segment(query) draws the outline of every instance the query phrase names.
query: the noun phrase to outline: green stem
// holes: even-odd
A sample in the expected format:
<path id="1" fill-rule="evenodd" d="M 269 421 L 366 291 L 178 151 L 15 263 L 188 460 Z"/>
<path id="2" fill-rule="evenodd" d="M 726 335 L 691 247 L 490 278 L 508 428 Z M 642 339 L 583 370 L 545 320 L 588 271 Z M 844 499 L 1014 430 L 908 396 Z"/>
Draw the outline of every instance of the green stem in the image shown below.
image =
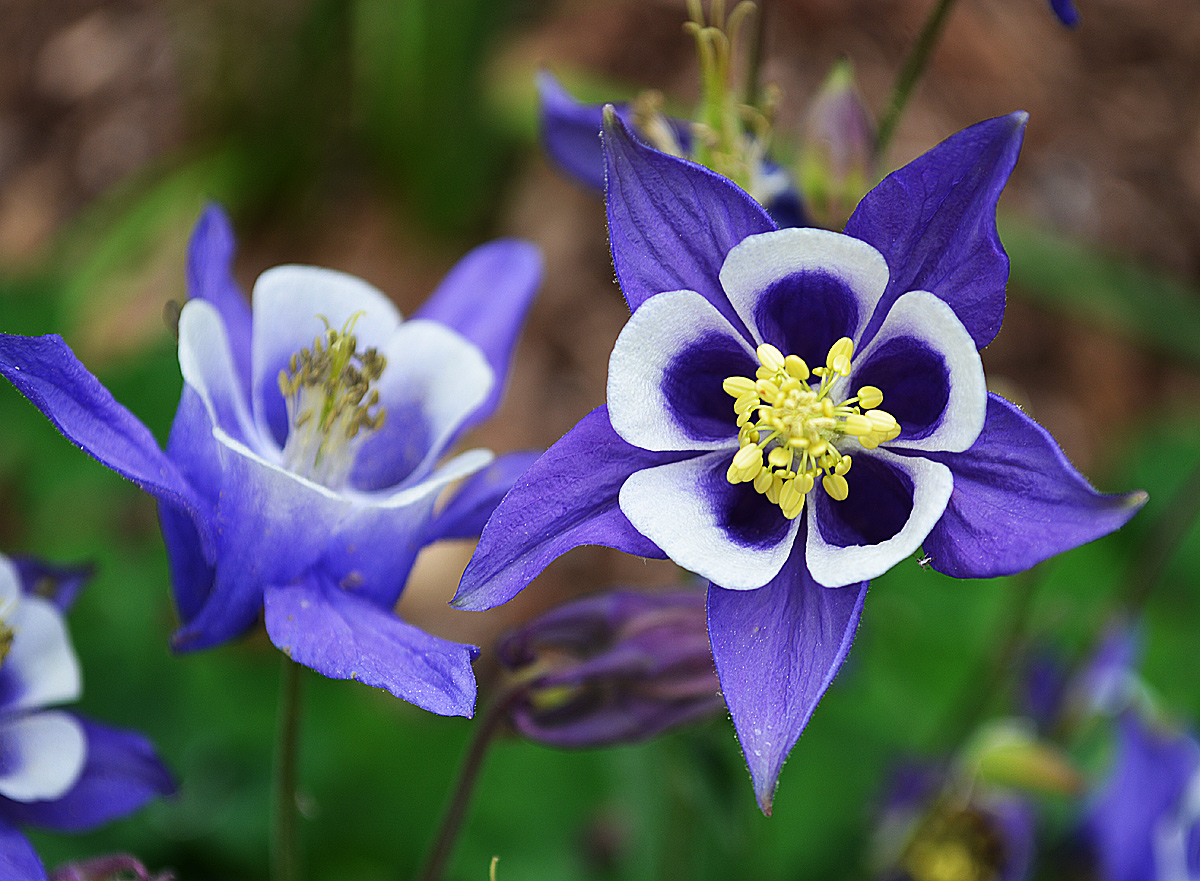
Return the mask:
<path id="1" fill-rule="evenodd" d="M 893 135 L 901 114 L 907 104 L 913 90 L 923 74 L 928 61 L 941 35 L 955 0 L 938 0 L 923 26 L 894 84 L 887 108 L 880 122 L 875 141 L 875 155 L 881 158 Z"/>
<path id="2" fill-rule="evenodd" d="M 1200 516 L 1200 460 L 1193 467 L 1162 513 L 1158 516 L 1147 540 L 1139 544 L 1139 551 L 1132 564 L 1125 591 L 1125 608 L 1128 615 L 1136 616 L 1163 579 L 1169 564 L 1190 530 Z"/>
<path id="3" fill-rule="evenodd" d="M 744 97 L 744 103 L 751 107 L 758 107 L 761 87 L 760 75 L 766 36 L 766 9 L 768 0 L 756 0 L 754 16 L 754 30 L 751 42 L 747 64 Z"/>
<path id="4" fill-rule="evenodd" d="M 416 877 L 420 881 L 439 881 L 443 874 L 457 838 L 486 754 L 495 736 L 501 729 L 511 702 L 523 691 L 523 685 L 502 690 L 483 713 L 473 734 L 460 766 L 457 780 L 440 822 L 435 839 L 428 852 L 423 867 Z"/>
<path id="5" fill-rule="evenodd" d="M 281 652 L 282 659 L 280 696 L 278 712 L 274 783 L 273 823 L 270 860 L 272 881 L 296 881 L 300 877 L 299 858 L 297 847 L 297 768 L 301 688 L 301 667 Z"/>

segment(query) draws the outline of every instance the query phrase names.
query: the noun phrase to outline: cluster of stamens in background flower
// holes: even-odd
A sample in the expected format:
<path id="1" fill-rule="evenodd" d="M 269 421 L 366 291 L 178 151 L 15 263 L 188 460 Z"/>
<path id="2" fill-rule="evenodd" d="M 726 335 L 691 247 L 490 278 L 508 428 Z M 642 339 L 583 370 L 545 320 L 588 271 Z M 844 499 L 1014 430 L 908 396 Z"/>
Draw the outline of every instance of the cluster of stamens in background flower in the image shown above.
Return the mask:
<path id="1" fill-rule="evenodd" d="M 0 666 L 2 666 L 12 646 L 16 631 L 8 623 L 8 619 L 16 605 L 16 601 L 5 604 L 0 604 Z"/>
<path id="2" fill-rule="evenodd" d="M 790 519 L 797 517 L 819 476 L 826 493 L 840 502 L 848 497 L 849 488 L 846 476 L 853 462 L 838 450 L 835 442 L 852 435 L 866 450 L 899 436 L 900 427 L 892 415 L 879 409 L 884 395 L 875 386 L 862 386 L 854 397 L 835 405 L 829 394 L 837 377 L 849 377 L 854 342 L 844 336 L 830 348 L 825 365 L 811 370 L 798 355 L 784 356 L 777 347 L 766 343 L 756 349 L 760 363 L 754 379 L 737 376 L 724 379 L 723 389 L 733 397 L 739 432 L 739 448 L 726 474 L 730 483 L 750 482 Z M 816 389 L 809 382 L 813 374 L 821 379 Z"/>
<path id="3" fill-rule="evenodd" d="M 279 388 L 285 398 L 290 428 L 283 455 L 286 467 L 332 488 L 343 486 L 353 462 L 352 452 L 364 436 L 384 424 L 385 411 L 378 407 L 379 393 L 371 385 L 382 376 L 387 360 L 373 346 L 360 353 L 353 328 L 362 313 L 355 313 L 340 331 L 333 329 L 324 317 L 319 316 L 326 327 L 325 333 L 315 338 L 311 349 L 306 348 L 291 356 L 287 370 L 281 370 L 278 377 Z"/>

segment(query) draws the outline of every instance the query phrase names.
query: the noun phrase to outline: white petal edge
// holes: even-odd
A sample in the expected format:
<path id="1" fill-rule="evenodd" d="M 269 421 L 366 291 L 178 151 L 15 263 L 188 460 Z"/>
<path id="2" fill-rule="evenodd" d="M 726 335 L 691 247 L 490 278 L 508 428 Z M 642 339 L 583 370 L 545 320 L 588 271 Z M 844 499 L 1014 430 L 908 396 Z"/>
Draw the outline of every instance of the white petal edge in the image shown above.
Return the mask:
<path id="1" fill-rule="evenodd" d="M 850 337 L 857 342 L 871 318 L 888 282 L 889 272 L 885 258 L 872 246 L 858 239 L 831 231 L 812 228 L 787 228 L 747 237 L 729 252 L 719 274 L 722 287 L 736 311 L 754 336 L 756 343 L 771 342 L 763 339 L 754 319 L 755 309 L 761 296 L 771 284 L 794 273 L 805 271 L 820 271 L 841 279 L 857 298 L 859 312 L 857 325 Z"/>
<path id="2" fill-rule="evenodd" d="M 179 321 L 179 362 L 184 381 L 197 392 L 203 402 L 211 423 L 229 433 L 235 432 L 243 442 L 256 447 L 261 447 L 259 433 L 250 412 L 234 362 L 223 321 L 217 309 L 208 301 L 192 299 L 183 307 Z M 272 442 L 269 449 L 275 450 Z"/>
<path id="3" fill-rule="evenodd" d="M 983 428 L 987 405 L 987 387 L 982 363 L 974 341 L 951 307 L 931 292 L 917 291 L 904 294 L 895 301 L 868 347 L 854 357 L 855 370 L 869 363 L 872 354 L 890 339 L 909 337 L 920 340 L 942 355 L 948 370 L 949 398 L 940 423 L 929 436 L 910 440 L 900 439 L 885 444 L 890 448 L 952 452 L 963 452 L 975 442 Z M 854 374 L 834 389 L 835 395 L 855 387 Z M 887 389 L 883 387 L 884 399 L 882 409 L 887 410 Z"/>
<path id="4" fill-rule="evenodd" d="M 742 346 L 751 360 L 755 358 L 754 351 L 728 321 L 700 294 L 690 291 L 674 291 L 651 296 L 635 311 L 619 335 L 609 361 L 607 392 L 609 418 L 616 433 L 633 446 L 654 451 L 717 449 L 727 446 L 733 438 L 711 441 L 696 440 L 688 436 L 671 414 L 670 404 L 663 394 L 663 376 L 673 358 L 690 344 L 713 333 L 729 336 Z M 734 398 L 730 397 L 727 404 L 732 418 Z"/>
<path id="5" fill-rule="evenodd" d="M 12 701 L 3 708 L 5 712 L 14 712 L 77 700 L 81 693 L 82 683 L 79 663 L 74 651 L 61 614 L 55 605 L 42 597 L 25 596 L 3 622 L 13 630 L 13 640 L 0 674 L 12 681 L 15 692 Z"/>
<path id="6" fill-rule="evenodd" d="M 799 518 L 793 521 L 781 541 L 766 548 L 747 547 L 732 541 L 717 520 L 716 513 L 696 486 L 715 469 L 724 471 L 736 450 L 736 443 L 727 449 L 634 472 L 624 483 L 619 494 L 619 507 L 636 529 L 656 544 L 677 564 L 727 589 L 744 590 L 762 587 L 777 575 L 792 550 L 799 527 Z"/>
<path id="7" fill-rule="evenodd" d="M 20 600 L 22 591 L 20 576 L 14 564 L 4 555 L 0 553 L 0 620 L 4 620 Z"/>
<path id="8" fill-rule="evenodd" d="M 924 458 L 900 456 L 879 449 L 868 453 L 855 451 L 855 457 L 872 456 L 909 474 L 913 484 L 913 506 L 908 520 L 896 535 L 878 544 L 841 547 L 829 544 L 822 538 L 817 521 L 816 506 L 807 504 L 808 525 L 806 551 L 806 562 L 813 579 L 825 587 L 833 588 L 853 584 L 880 576 L 916 551 L 945 511 L 953 486 L 952 473 L 946 465 Z M 850 493 L 855 492 L 853 470 L 850 475 Z M 824 492 L 819 485 L 811 492 Z"/>
<path id="9" fill-rule="evenodd" d="M 383 347 L 402 321 L 401 314 L 387 297 L 375 287 L 357 277 L 331 269 L 298 265 L 284 265 L 268 269 L 259 277 L 253 289 L 252 378 L 252 408 L 263 437 L 272 437 L 264 413 L 264 394 L 277 394 L 277 371 L 302 348 L 311 348 L 314 339 L 325 331 L 324 318 L 333 329 L 340 331 L 352 316 L 362 313 L 353 327 L 361 348 Z"/>
<path id="10" fill-rule="evenodd" d="M 57 799 L 67 793 L 80 777 L 86 760 L 86 740 L 82 725 L 66 712 L 50 711 L 0 722 L 0 748 L 5 758 L 5 768 L 0 773 L 0 795 L 21 802 Z"/>
<path id="11" fill-rule="evenodd" d="M 402 324 L 380 350 L 387 357 L 387 365 L 377 385 L 382 409 L 416 403 L 430 424 L 432 438 L 420 464 L 412 470 L 415 475 L 425 474 L 442 455 L 458 427 L 488 396 L 495 381 L 494 372 L 480 348 L 452 329 L 435 321 L 415 319 Z M 387 456 L 393 433 L 403 428 L 394 421 L 390 427 L 385 416 L 384 426 L 358 448 L 357 456 Z"/>

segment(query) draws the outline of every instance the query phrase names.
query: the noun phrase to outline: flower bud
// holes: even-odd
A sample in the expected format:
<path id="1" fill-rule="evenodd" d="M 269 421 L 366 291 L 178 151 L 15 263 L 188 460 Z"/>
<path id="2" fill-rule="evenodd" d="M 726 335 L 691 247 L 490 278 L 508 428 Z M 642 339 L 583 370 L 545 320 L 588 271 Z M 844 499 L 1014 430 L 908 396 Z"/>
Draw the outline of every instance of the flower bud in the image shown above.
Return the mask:
<path id="1" fill-rule="evenodd" d="M 499 641 L 496 656 L 518 681 L 525 680 L 510 704 L 510 722 L 521 734 L 536 742 L 568 749 L 642 741 L 689 722 L 717 713 L 723 706 L 707 635 L 704 591 L 692 590 L 653 594 L 616 590 L 573 601 L 552 609 Z"/>

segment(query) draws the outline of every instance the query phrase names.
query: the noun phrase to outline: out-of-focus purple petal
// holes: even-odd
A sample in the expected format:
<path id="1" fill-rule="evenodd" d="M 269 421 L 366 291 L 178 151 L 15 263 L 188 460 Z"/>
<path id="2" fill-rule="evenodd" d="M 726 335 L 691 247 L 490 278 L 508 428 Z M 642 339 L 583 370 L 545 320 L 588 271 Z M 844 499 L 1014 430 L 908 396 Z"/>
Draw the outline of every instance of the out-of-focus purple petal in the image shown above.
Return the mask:
<path id="1" fill-rule="evenodd" d="M 5 812 L 20 822 L 69 833 L 83 832 L 125 816 L 137 810 L 153 798 L 172 794 L 176 786 L 148 740 L 136 732 L 112 728 L 77 716 L 84 729 L 87 743 L 86 763 L 78 780 L 67 793 L 58 799 L 23 803 L 9 802 Z"/>
<path id="2" fill-rule="evenodd" d="M 548 71 L 541 71 L 537 78 L 540 106 L 542 140 L 546 151 L 569 175 L 590 188 L 600 191 L 604 189 L 604 158 L 600 134 L 602 127 L 603 108 L 598 105 L 585 105 L 576 101 Z"/>
<path id="3" fill-rule="evenodd" d="M 64 614 L 68 611 L 85 584 L 92 576 L 95 567 L 91 565 L 61 566 L 53 565 L 34 557 L 13 557 L 12 562 L 18 573 L 23 591 L 50 601 Z"/>
<path id="4" fill-rule="evenodd" d="M 1054 555 L 1108 534 L 1125 524 L 1148 499 L 1143 491 L 1109 495 L 1098 493 L 1070 463 L 1050 434 L 1015 406 L 996 395 L 989 395 L 985 425 L 976 443 L 963 453 L 946 454 L 931 452 L 922 454 L 947 465 L 953 473 L 953 490 L 945 513 L 923 543 L 935 569 L 957 577 L 989 577 L 1020 572 Z"/>
<path id="5" fill-rule="evenodd" d="M 445 539 L 472 538 L 479 536 L 495 508 L 520 476 L 525 473 L 542 454 L 541 450 L 520 450 L 501 455 L 490 465 L 468 478 L 426 528 L 423 540 L 426 544 Z"/>
<path id="6" fill-rule="evenodd" d="M 482 350 L 494 372 L 495 381 L 488 397 L 459 428 L 459 433 L 489 415 L 495 408 L 503 392 L 512 355 L 529 307 L 540 284 L 542 273 L 542 258 L 537 248 L 528 242 L 502 239 L 478 247 L 469 253 L 454 266 L 414 317 L 434 320 L 452 328 Z"/>
<path id="7" fill-rule="evenodd" d="M 1052 10 L 1064 26 L 1073 28 L 1078 26 L 1080 22 L 1080 17 L 1071 0 L 1049 0 L 1049 4 Z"/>
<path id="8" fill-rule="evenodd" d="M 758 590 L 732 591 L 711 584 L 708 599 L 708 629 L 721 686 L 750 769 L 756 797 L 763 812 L 769 815 L 779 773 L 787 756 L 846 657 L 858 625 L 867 589 L 866 583 L 838 588 L 824 588 L 809 577 L 802 553 L 795 553 L 774 580 Z"/>
<path id="9" fill-rule="evenodd" d="M 160 500 L 192 515 L 204 508 L 194 491 L 173 463 L 159 448 L 150 431 L 131 413 L 116 401 L 111 394 L 82 364 L 59 336 L 28 337 L 0 334 L 0 372 L 45 415 L 66 438 L 105 465 Z M 200 540 L 207 547 L 211 547 L 212 537 L 201 519 L 197 519 Z"/>
<path id="10" fill-rule="evenodd" d="M 884 255 L 891 272 L 888 288 L 863 341 L 868 340 L 896 298 L 909 291 L 926 290 L 948 302 L 980 348 L 992 340 L 1001 326 L 1009 261 L 997 235 L 995 217 L 997 200 L 1017 159 L 1028 114 L 1019 112 L 977 124 L 956 134 L 886 178 L 863 198 L 844 231 L 873 245 Z"/>
<path id="11" fill-rule="evenodd" d="M 648 452 L 624 442 L 611 427 L 605 405 L 593 410 L 541 457 L 519 479 L 498 506 L 483 531 L 478 547 L 467 567 L 452 605 L 466 610 L 483 610 L 509 601 L 553 560 L 574 547 L 591 544 L 611 547 L 639 556 L 662 558 L 663 552 L 633 528 L 619 507 L 618 497 L 622 484 L 635 471 L 679 459 L 687 454 Z"/>
<path id="12" fill-rule="evenodd" d="M 397 618 L 392 612 L 329 583 L 308 579 L 294 585 L 266 589 L 266 628 L 274 644 L 294 660 L 330 678 L 350 679 L 383 689 L 400 698 L 436 714 L 472 716 L 476 691 L 471 662 L 478 654 L 477 647 L 441 640 Z"/>
<path id="13" fill-rule="evenodd" d="M 0 877 L 8 881 L 46 881 L 47 877 L 44 867 L 28 840 L 4 818 L 0 818 Z"/>
<path id="14" fill-rule="evenodd" d="M 251 309 L 247 298 L 233 277 L 232 266 L 236 250 L 236 243 L 232 226 L 228 217 L 219 205 L 211 202 L 205 209 L 193 230 L 188 249 L 187 281 L 189 297 L 208 301 L 216 307 L 222 318 L 245 399 L 249 398 L 251 374 Z"/>
<path id="15" fill-rule="evenodd" d="M 1155 881 L 1182 876 L 1168 873 L 1166 867 L 1156 865 L 1156 840 L 1163 830 L 1163 825 L 1175 812 L 1200 762 L 1200 747 L 1194 739 L 1185 735 L 1152 729 L 1133 711 L 1119 717 L 1117 729 L 1117 752 L 1113 772 L 1091 806 L 1084 823 L 1084 832 L 1096 849 L 1103 877 L 1108 881 Z"/>
<path id="16" fill-rule="evenodd" d="M 985 804 L 985 810 L 995 825 L 1002 848 L 1002 861 L 997 881 L 1025 881 L 1030 875 L 1033 866 L 1034 848 L 1035 818 L 1031 804 L 1022 800 L 1010 797 L 996 799 Z"/>
<path id="17" fill-rule="evenodd" d="M 774 230 L 776 226 L 760 204 L 730 181 L 697 164 L 662 153 L 640 143 L 614 113 L 606 115 L 603 141 L 606 165 L 606 203 L 611 247 L 617 277 L 630 308 L 635 310 L 649 297 L 667 291 L 692 290 L 706 297 L 746 338 L 750 338 L 722 289 L 718 275 L 729 251 L 747 236 Z"/>

